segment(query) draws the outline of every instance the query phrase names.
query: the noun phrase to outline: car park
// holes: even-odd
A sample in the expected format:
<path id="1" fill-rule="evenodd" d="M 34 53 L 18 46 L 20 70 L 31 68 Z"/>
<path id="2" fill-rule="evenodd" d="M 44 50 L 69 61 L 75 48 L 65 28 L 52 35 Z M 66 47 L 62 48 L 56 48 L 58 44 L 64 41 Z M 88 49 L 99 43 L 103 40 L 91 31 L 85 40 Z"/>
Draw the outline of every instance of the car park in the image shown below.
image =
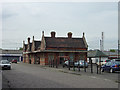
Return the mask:
<path id="1" fill-rule="evenodd" d="M 104 72 L 104 71 L 111 72 L 112 73 L 116 71 L 120 71 L 120 60 L 116 61 L 112 60 L 113 61 L 110 61 L 105 64 L 101 67 L 101 71 Z"/>
<path id="2" fill-rule="evenodd" d="M 1 60 L 0 63 L 0 67 L 2 70 L 5 69 L 11 70 L 11 63 L 7 60 Z"/>

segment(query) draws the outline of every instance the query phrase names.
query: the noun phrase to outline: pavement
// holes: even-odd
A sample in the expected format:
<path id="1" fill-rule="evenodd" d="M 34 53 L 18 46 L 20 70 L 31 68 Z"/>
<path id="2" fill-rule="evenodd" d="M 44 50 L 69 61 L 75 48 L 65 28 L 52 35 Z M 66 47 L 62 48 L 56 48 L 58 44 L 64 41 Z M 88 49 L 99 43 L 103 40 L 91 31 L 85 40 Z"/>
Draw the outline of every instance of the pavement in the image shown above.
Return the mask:
<path id="1" fill-rule="evenodd" d="M 60 67 L 56 68 L 52 68 L 47 66 L 33 65 L 35 64 L 18 63 L 20 64 L 12 64 L 12 70 L 4 70 L 3 73 L 3 88 L 118 88 L 118 83 L 119 85 L 118 78 L 118 73 L 110 74 L 112 73 L 104 73 L 100 74 L 92 73 L 88 72 L 89 68 L 86 73 L 82 68 L 80 72 L 76 71 L 78 70 L 74 71 L 72 70 L 74 69 L 68 70 L 68 68 L 64 68 Z"/>

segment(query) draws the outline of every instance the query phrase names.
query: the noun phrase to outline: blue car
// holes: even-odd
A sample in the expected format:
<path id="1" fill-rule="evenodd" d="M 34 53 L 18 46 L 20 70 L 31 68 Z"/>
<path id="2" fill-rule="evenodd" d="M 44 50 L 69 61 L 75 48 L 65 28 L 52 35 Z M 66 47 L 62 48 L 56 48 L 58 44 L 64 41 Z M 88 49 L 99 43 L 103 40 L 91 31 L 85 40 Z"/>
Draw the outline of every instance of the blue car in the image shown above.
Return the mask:
<path id="1" fill-rule="evenodd" d="M 102 72 L 106 71 L 112 73 L 116 71 L 120 71 L 120 60 L 116 60 L 114 61 L 110 61 L 105 64 L 101 67 L 101 70 Z"/>

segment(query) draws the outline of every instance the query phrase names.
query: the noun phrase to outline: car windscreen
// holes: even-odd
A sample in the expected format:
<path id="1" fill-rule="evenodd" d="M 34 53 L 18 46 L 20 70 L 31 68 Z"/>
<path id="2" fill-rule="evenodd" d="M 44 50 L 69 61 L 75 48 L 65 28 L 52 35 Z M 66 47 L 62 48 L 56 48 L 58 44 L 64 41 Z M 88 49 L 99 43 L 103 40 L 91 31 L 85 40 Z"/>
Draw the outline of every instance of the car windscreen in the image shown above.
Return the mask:
<path id="1" fill-rule="evenodd" d="M 2 64 L 9 64 L 9 61 L 5 61 L 7 60 L 3 61 L 2 60 Z"/>
<path id="2" fill-rule="evenodd" d="M 119 64 L 120 64 L 120 61 L 117 61 L 114 63 Z"/>

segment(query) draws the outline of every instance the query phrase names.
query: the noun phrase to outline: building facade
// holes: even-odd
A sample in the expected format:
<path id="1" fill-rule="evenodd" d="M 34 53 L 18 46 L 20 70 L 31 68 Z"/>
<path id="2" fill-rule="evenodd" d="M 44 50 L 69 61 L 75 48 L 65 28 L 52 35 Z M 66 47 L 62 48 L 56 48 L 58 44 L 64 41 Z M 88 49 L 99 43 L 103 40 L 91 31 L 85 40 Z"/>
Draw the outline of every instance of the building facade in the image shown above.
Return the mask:
<path id="1" fill-rule="evenodd" d="M 23 43 L 23 62 L 33 64 L 47 65 L 51 63 L 58 64 L 58 65 L 63 64 L 64 61 L 67 60 L 75 61 L 80 60 L 86 60 L 87 62 L 87 53 L 88 47 L 84 34 L 84 32 L 82 38 L 74 38 L 73 39 L 72 34 L 70 31 L 67 35 L 69 36 L 65 37 L 56 37 L 56 32 L 52 31 L 54 32 L 51 32 L 51 37 L 44 36 L 44 32 L 42 32 L 42 37 L 41 41 L 35 41 L 34 39 L 34 35 L 33 38 L 32 42 L 30 42 L 30 38 L 28 38 L 28 42 L 26 45 L 24 41 Z"/>
<path id="2" fill-rule="evenodd" d="M 16 59 L 18 62 L 23 60 L 22 54 L 22 50 L 10 50 L 4 49 L 0 49 L 0 60 L 7 60 L 11 62 L 13 59 Z"/>

